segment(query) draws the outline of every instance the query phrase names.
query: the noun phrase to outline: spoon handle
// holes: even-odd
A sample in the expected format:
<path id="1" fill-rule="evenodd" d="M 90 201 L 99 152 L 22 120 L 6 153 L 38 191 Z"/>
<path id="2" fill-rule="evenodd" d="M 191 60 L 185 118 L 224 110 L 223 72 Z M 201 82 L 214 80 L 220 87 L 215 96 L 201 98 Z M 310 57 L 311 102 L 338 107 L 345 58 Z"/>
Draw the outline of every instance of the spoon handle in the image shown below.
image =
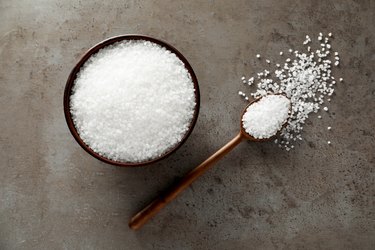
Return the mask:
<path id="1" fill-rule="evenodd" d="M 159 211 L 180 194 L 184 190 L 188 187 L 200 176 L 207 170 L 224 156 L 228 153 L 240 143 L 244 137 L 240 132 L 237 136 L 230 141 L 224 146 L 198 166 L 192 170 L 181 179 L 177 184 L 173 186 L 165 193 L 157 198 L 142 210 L 132 217 L 129 223 L 129 227 L 135 230 L 140 228 Z"/>

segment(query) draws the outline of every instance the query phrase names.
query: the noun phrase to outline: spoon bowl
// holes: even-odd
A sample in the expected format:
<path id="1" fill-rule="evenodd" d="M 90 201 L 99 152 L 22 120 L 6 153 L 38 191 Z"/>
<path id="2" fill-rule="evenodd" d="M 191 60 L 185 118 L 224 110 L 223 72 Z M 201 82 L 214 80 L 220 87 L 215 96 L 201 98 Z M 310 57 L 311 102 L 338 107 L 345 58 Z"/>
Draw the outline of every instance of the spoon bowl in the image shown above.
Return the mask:
<path id="1" fill-rule="evenodd" d="M 276 138 L 279 134 L 282 129 L 283 128 L 287 125 L 289 117 L 288 118 L 277 132 L 277 133 L 270 137 L 266 138 L 259 139 L 252 136 L 248 133 L 246 131 L 243 125 L 243 123 L 242 119 L 246 112 L 248 108 L 248 107 L 261 100 L 264 97 L 260 97 L 250 102 L 243 110 L 241 115 L 240 128 L 240 132 L 243 137 L 248 140 L 256 142 L 264 142 L 272 140 Z M 274 95 L 281 95 L 286 97 L 285 95 L 280 93 L 281 94 L 271 94 Z M 291 103 L 289 107 L 289 113 L 291 110 Z M 266 95 L 269 96 L 271 95 Z"/>

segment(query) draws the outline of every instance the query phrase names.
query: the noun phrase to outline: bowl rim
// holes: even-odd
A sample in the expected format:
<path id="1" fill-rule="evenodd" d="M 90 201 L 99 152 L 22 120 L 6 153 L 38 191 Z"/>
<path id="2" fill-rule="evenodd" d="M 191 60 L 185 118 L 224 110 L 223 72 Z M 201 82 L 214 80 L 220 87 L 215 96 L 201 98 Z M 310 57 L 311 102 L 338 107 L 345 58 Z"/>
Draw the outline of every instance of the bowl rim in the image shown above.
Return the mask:
<path id="1" fill-rule="evenodd" d="M 93 46 L 84 53 L 73 68 L 70 73 L 65 86 L 63 99 L 64 115 L 69 129 L 74 138 L 83 149 L 92 156 L 101 161 L 113 165 L 123 167 L 135 167 L 149 165 L 164 159 L 173 153 L 184 144 L 194 129 L 198 117 L 200 106 L 200 92 L 197 78 L 192 67 L 188 61 L 175 47 L 164 41 L 150 36 L 139 34 L 123 34 L 125 35 L 114 36 L 100 42 Z M 77 74 L 86 61 L 94 54 L 98 52 L 101 49 L 109 45 L 126 40 L 130 41 L 133 40 L 140 40 L 149 41 L 157 44 L 175 54 L 183 63 L 190 75 L 194 86 L 195 104 L 193 116 L 187 131 L 179 142 L 172 148 L 157 158 L 142 162 L 125 162 L 115 161 L 102 156 L 94 151 L 87 145 L 83 141 L 80 137 L 75 127 L 70 110 L 70 98 L 72 90 Z"/>

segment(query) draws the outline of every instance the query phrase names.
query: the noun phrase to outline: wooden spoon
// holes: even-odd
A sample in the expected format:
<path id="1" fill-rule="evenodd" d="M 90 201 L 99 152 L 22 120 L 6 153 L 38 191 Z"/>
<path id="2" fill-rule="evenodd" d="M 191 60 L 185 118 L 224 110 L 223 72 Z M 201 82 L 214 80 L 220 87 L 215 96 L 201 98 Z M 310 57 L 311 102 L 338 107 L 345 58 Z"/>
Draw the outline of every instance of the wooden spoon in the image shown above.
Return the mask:
<path id="1" fill-rule="evenodd" d="M 241 121 L 240 132 L 230 141 L 198 166 L 185 175 L 177 184 L 173 186 L 169 189 L 162 195 L 158 197 L 147 206 L 131 218 L 129 225 L 130 228 L 136 230 L 140 228 L 150 219 L 155 215 L 164 207 L 170 202 L 174 199 L 183 191 L 191 185 L 196 179 L 228 153 L 233 149 L 241 142 L 245 140 L 248 140 L 257 142 L 270 140 L 276 136 L 276 134 L 271 137 L 262 139 L 258 139 L 253 137 L 246 132 L 242 125 L 242 118 L 246 111 L 248 107 L 261 99 L 261 97 L 248 104 L 242 113 L 241 117 Z M 287 123 L 285 122 L 283 126 Z"/>

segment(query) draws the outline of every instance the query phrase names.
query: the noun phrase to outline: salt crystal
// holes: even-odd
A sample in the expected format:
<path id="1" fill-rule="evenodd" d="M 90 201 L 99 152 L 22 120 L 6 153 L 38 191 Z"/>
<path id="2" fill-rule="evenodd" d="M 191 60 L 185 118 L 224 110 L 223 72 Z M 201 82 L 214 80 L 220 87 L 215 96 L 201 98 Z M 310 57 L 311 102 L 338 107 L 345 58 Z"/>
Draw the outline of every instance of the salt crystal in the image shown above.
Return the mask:
<path id="1" fill-rule="evenodd" d="M 283 52 L 281 50 L 280 55 L 283 55 Z"/>
<path id="2" fill-rule="evenodd" d="M 242 118 L 243 126 L 247 133 L 255 138 L 260 139 L 265 139 L 273 136 L 280 130 L 282 126 L 286 121 L 289 115 L 288 114 L 290 106 L 290 100 L 286 97 L 282 95 L 267 95 L 251 105 L 247 108 L 245 113 Z"/>
<path id="3" fill-rule="evenodd" d="M 327 127 L 328 130 L 332 130 L 331 129 L 330 125 L 329 127 Z"/>
<path id="4" fill-rule="evenodd" d="M 255 56 L 259 59 L 260 58 L 260 54 L 258 54 Z"/>
<path id="5" fill-rule="evenodd" d="M 323 109 L 324 111 L 328 111 L 328 107 L 324 107 Z"/>
<path id="6" fill-rule="evenodd" d="M 102 49 L 91 57 L 81 68 L 74 83 L 70 100 L 70 108 L 74 124 L 81 138 L 92 150 L 109 159 L 124 162 L 141 162 L 154 159 L 168 152 L 180 142 L 186 134 L 194 114 L 195 102 L 194 85 L 191 77 L 183 62 L 173 53 L 157 44 L 146 41 L 129 41 L 120 42 Z"/>

